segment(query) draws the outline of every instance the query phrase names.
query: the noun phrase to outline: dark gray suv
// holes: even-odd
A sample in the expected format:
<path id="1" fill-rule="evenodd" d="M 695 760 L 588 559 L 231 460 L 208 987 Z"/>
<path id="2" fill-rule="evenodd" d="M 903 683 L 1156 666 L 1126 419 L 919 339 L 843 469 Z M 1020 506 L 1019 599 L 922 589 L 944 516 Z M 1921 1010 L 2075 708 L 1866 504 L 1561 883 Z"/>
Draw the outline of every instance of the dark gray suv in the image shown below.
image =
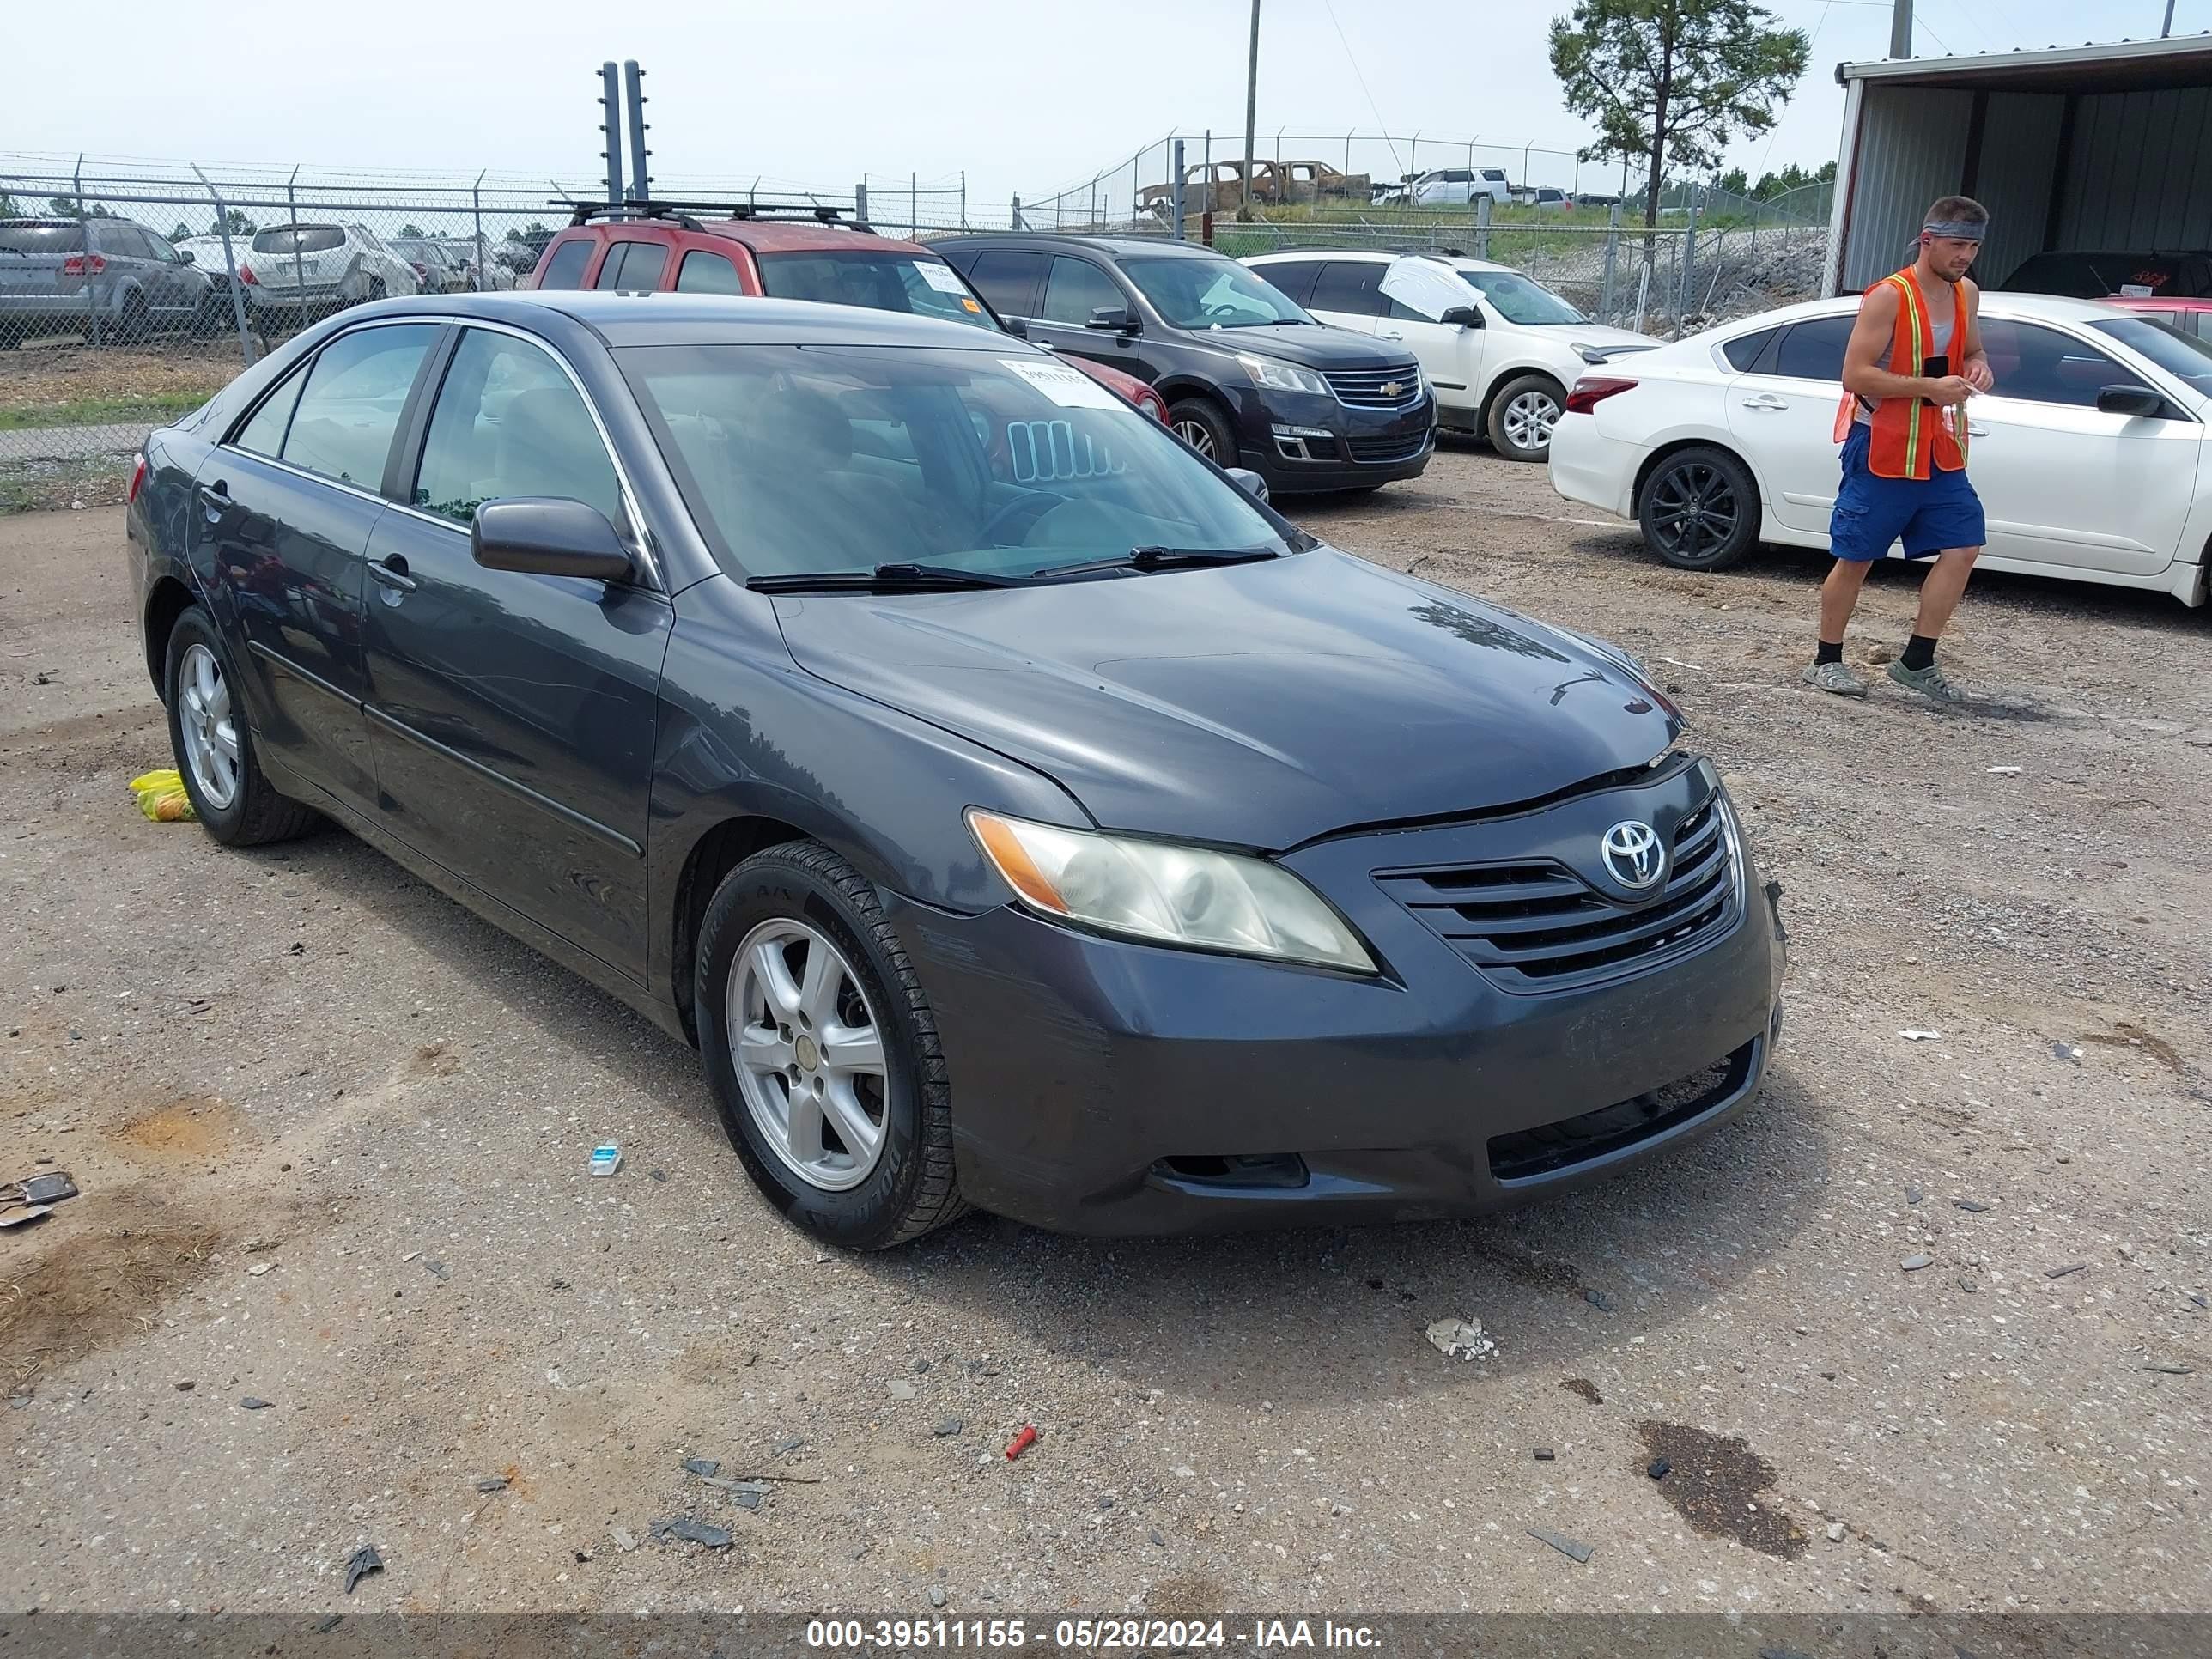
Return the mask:
<path id="1" fill-rule="evenodd" d="M 81 333 L 98 342 L 137 343 L 160 331 L 192 327 L 204 322 L 212 283 L 165 240 L 134 222 L 112 216 L 85 219 L 0 219 L 0 348 L 48 335 Z"/>

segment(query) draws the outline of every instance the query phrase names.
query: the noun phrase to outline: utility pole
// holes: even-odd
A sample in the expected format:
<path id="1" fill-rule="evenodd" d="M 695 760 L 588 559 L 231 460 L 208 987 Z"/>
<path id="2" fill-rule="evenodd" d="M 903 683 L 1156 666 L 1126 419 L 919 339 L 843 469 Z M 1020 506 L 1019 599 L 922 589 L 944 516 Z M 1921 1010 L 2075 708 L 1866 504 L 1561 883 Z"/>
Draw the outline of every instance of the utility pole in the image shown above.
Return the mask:
<path id="1" fill-rule="evenodd" d="M 1893 0 L 1892 27 L 1889 56 L 1893 59 L 1905 59 L 1912 57 L 1912 0 Z"/>
<path id="2" fill-rule="evenodd" d="M 1245 131 L 1243 180 L 1238 218 L 1246 221 L 1252 219 L 1251 203 L 1254 191 L 1255 133 L 1256 106 L 1256 72 L 1260 32 L 1261 0 L 1252 0 L 1248 67 L 1247 117 Z"/>

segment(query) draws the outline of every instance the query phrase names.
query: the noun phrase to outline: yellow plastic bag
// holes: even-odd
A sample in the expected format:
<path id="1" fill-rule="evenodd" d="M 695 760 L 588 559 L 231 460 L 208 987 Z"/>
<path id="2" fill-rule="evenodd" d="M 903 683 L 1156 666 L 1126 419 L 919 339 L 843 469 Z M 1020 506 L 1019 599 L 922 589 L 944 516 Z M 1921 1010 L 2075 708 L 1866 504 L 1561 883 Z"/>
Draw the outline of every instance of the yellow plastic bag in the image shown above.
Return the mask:
<path id="1" fill-rule="evenodd" d="M 143 815 L 149 820 L 159 822 L 193 821 L 197 817 L 179 773 L 174 768 L 150 772 L 132 780 L 131 785 Z"/>

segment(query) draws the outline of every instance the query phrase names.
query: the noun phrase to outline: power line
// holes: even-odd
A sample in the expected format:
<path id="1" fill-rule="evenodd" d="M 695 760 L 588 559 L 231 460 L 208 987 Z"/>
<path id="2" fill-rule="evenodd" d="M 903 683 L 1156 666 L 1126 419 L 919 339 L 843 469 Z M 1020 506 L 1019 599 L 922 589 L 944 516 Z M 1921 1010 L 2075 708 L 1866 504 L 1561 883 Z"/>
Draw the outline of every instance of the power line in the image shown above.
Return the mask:
<path id="1" fill-rule="evenodd" d="M 1388 124 L 1382 116 L 1364 79 L 1364 74 L 1336 16 L 1331 0 L 1324 0 L 1324 5 L 1350 64 L 1374 114 L 1400 173 L 1403 174 L 1407 170 L 1387 130 Z"/>

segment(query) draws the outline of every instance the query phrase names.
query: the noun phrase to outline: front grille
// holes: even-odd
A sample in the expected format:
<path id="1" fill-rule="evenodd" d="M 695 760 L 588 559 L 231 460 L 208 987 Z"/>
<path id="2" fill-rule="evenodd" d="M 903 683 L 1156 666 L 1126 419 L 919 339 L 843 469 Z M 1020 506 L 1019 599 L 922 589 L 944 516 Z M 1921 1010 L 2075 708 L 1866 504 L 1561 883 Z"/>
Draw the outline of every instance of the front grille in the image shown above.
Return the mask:
<path id="1" fill-rule="evenodd" d="M 1576 989 L 1643 972 L 1699 947 L 1724 933 L 1735 920 L 1737 872 L 1717 793 L 1681 820 L 1675 830 L 1668 879 L 1653 896 L 1640 902 L 1624 902 L 1601 891 L 1564 865 L 1552 860 L 1476 865 L 1455 868 L 1378 873 L 1377 879 L 1401 902 L 1508 992 L 1537 994 Z"/>
<path id="2" fill-rule="evenodd" d="M 1412 362 L 1384 368 L 1328 372 L 1324 377 L 1338 400 L 1349 407 L 1400 410 L 1413 406 L 1423 395 L 1418 367 Z M 1395 382 L 1401 390 L 1395 396 L 1385 395 L 1382 387 Z"/>
<path id="3" fill-rule="evenodd" d="M 1411 459 L 1419 455 L 1427 441 L 1425 433 L 1410 436 L 1400 435 L 1372 437 L 1353 436 L 1346 439 L 1352 458 L 1355 462 L 1365 464 L 1390 464 Z"/>
<path id="4" fill-rule="evenodd" d="M 1505 1182 L 1548 1176 L 1654 1137 L 1698 1116 L 1741 1092 L 1747 1083 L 1756 1055 L 1756 1038 L 1732 1054 L 1675 1082 L 1617 1103 L 1571 1118 L 1492 1138 L 1487 1147 L 1493 1177 Z"/>

